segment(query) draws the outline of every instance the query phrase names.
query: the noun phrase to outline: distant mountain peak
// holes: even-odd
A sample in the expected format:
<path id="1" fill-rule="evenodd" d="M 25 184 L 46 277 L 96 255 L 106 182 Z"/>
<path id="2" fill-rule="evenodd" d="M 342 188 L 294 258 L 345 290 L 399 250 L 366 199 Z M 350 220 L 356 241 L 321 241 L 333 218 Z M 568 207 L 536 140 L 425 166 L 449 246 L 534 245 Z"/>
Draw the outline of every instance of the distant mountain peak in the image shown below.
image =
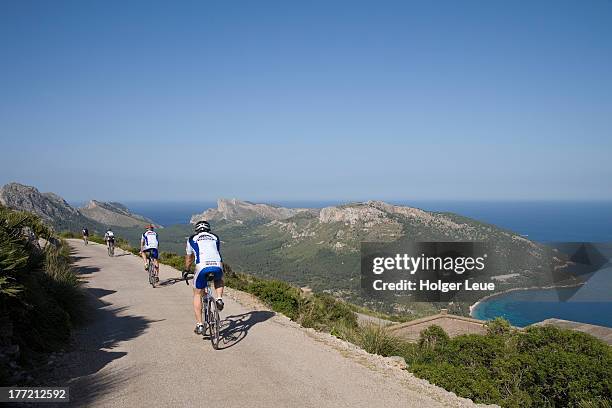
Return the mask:
<path id="1" fill-rule="evenodd" d="M 96 200 L 91 200 L 83 207 L 79 210 L 86 216 L 104 225 L 124 227 L 133 227 L 142 226 L 146 223 L 153 223 L 153 221 L 143 216 L 137 214 L 131 213 L 125 205 L 115 202 L 104 202 Z"/>
<path id="2" fill-rule="evenodd" d="M 124 204 L 113 202 L 109 203 L 95 200 L 91 200 L 81 209 L 74 208 L 61 197 L 54 193 L 42 193 L 35 187 L 13 182 L 7 184 L 0 188 L 0 204 L 14 209 L 26 211 L 37 214 L 45 221 L 59 230 L 67 229 L 72 230 L 80 230 L 83 226 L 87 226 L 92 230 L 102 230 L 109 226 L 120 226 L 124 227 L 141 226 L 147 223 L 153 223 L 153 221 L 138 214 L 132 214 Z"/>
<path id="3" fill-rule="evenodd" d="M 247 201 L 239 200 L 235 198 L 227 199 L 218 199 L 216 209 L 209 209 L 200 214 L 196 214 L 191 217 L 191 224 L 201 220 L 211 220 L 216 221 L 220 220 L 243 221 L 261 220 L 264 221 L 281 220 L 289 218 L 300 212 L 309 211 L 305 209 L 295 209 L 267 204 L 255 203 Z"/>

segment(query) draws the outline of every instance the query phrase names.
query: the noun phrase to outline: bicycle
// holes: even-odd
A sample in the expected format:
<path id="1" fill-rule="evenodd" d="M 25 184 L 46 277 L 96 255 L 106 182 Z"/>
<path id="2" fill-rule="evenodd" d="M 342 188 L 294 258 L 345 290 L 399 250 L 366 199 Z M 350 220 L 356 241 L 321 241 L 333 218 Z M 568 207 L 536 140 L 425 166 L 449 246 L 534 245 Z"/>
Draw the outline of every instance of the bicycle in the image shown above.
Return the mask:
<path id="1" fill-rule="evenodd" d="M 155 271 L 155 264 L 154 260 L 149 251 L 146 252 L 147 256 L 147 267 L 149 283 L 154 289 L 156 284 L 157 278 Z"/>
<path id="2" fill-rule="evenodd" d="M 107 242 L 107 246 L 108 254 L 110 257 L 114 257 L 114 250 L 115 246 L 114 244 L 114 240 L 108 240 Z"/>
<path id="3" fill-rule="evenodd" d="M 213 347 L 215 350 L 219 350 L 220 334 L 220 318 L 219 313 L 214 295 L 212 295 L 213 290 L 212 285 L 215 275 L 210 272 L 206 273 L 205 277 L 209 284 L 205 290 L 201 298 L 202 304 L 202 320 L 204 328 L 203 333 L 205 337 L 208 330 L 209 336 Z M 188 285 L 188 276 L 192 273 L 185 274 L 185 281 Z"/>

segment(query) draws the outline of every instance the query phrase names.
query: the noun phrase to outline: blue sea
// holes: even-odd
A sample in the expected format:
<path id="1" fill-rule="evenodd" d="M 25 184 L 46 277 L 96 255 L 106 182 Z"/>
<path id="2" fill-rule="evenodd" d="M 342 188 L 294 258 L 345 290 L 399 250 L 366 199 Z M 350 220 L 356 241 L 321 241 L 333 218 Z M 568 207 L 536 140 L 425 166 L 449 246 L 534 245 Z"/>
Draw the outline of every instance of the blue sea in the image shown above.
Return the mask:
<path id="1" fill-rule="evenodd" d="M 391 202 L 395 204 L 413 206 L 429 211 L 452 212 L 510 230 L 540 243 L 565 242 L 587 242 L 612 243 L 612 202 L 598 201 L 539 201 L 535 202 L 455 201 L 400 200 Z M 473 313 L 474 317 L 481 319 L 491 319 L 498 316 L 506 317 L 513 325 L 521 327 L 549 318 L 557 318 L 612 327 L 612 302 L 608 301 L 612 292 L 612 267 L 601 269 L 582 289 L 540 290 L 516 291 L 501 295 L 480 303 Z M 157 203 L 129 202 L 125 203 L 132 211 L 146 216 L 163 225 L 188 223 L 191 215 L 216 207 L 216 203 L 211 201 L 176 203 Z M 273 204 L 296 208 L 301 207 L 319 208 L 342 203 L 337 201 L 278 201 Z M 608 291 L 602 298 L 601 291 Z"/>
<path id="2" fill-rule="evenodd" d="M 156 202 L 128 201 L 122 203 L 128 207 L 131 212 L 145 216 L 153 220 L 157 223 L 163 226 L 168 226 L 178 224 L 188 224 L 192 215 L 200 213 L 210 208 L 216 208 L 216 201 L 174 202 Z"/>

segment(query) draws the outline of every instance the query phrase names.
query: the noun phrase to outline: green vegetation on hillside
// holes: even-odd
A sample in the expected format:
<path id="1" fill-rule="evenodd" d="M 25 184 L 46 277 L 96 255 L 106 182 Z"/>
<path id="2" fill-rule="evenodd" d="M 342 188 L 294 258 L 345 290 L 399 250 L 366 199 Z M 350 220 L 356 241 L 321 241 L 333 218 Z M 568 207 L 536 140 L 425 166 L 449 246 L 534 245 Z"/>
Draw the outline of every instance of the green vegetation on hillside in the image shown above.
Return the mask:
<path id="1" fill-rule="evenodd" d="M 545 326 L 527 328 L 524 332 L 492 330 L 486 336 L 466 335 L 438 343 L 432 348 L 415 353 L 407 360 L 415 374 L 460 395 L 473 399 L 478 402 L 497 403 L 505 407 L 555 407 L 578 406 L 588 403 L 597 405 L 603 401 L 612 402 L 612 347 L 585 333 Z"/>
<path id="2" fill-rule="evenodd" d="M 18 363 L 26 367 L 30 365 L 38 354 L 56 350 L 65 345 L 75 324 L 81 320 L 83 295 L 79 287 L 79 280 L 70 265 L 69 248 L 64 242 L 56 239 L 51 229 L 41 222 L 39 218 L 30 213 L 16 211 L 0 206 L 0 321 L 2 328 L 0 335 L 0 347 L 19 346 Z M 5 384 L 9 379 L 9 371 L 4 365 L 0 365 L 0 383 Z M 37 238 L 44 238 L 47 243 L 42 249 Z"/>
<path id="3" fill-rule="evenodd" d="M 283 314 L 305 327 L 309 327 L 330 332 L 335 326 L 340 325 L 356 329 L 357 325 L 356 317 L 349 305 L 326 294 L 314 294 L 307 296 L 303 294 L 301 290 L 283 281 L 264 279 L 245 274 L 232 272 L 230 267 L 225 267 L 226 275 L 225 282 L 230 287 L 253 294 L 274 310 Z"/>
<path id="4" fill-rule="evenodd" d="M 439 326 L 431 326 L 422 332 L 418 344 L 410 343 L 391 336 L 384 327 L 371 326 L 354 330 L 340 330 L 333 334 L 360 346 L 369 352 L 387 356 L 402 356 L 408 364 L 408 369 L 417 376 L 465 398 L 469 398 L 479 403 L 497 404 L 509 408 L 538 407 L 610 407 L 612 403 L 612 347 L 587 334 L 550 326 L 526 328 L 524 332 L 512 329 L 506 320 L 496 319 L 488 324 L 488 335 L 462 335 L 451 339 Z"/>

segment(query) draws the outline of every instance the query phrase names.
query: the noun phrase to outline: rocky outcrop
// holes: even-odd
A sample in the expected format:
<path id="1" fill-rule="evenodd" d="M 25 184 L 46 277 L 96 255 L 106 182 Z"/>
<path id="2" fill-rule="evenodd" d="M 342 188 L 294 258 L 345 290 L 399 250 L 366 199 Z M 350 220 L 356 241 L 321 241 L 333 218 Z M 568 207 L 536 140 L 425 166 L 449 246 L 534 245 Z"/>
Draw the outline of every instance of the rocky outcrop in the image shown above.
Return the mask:
<path id="1" fill-rule="evenodd" d="M 366 203 L 357 203 L 355 204 L 342 206 L 328 207 L 321 209 L 319 216 L 319 221 L 323 223 L 329 223 L 338 222 L 347 223 L 353 225 L 359 222 L 371 222 L 376 223 L 385 221 L 386 213 L 380 209 L 369 205 Z"/>
<path id="2" fill-rule="evenodd" d="M 53 226 L 59 230 L 65 229 L 78 230 L 85 225 L 91 226 L 92 222 L 76 209 L 71 206 L 61 197 L 53 193 L 42 193 L 34 187 L 24 185 L 17 183 L 8 183 L 0 189 L 0 203 L 5 206 L 13 209 L 31 212 L 40 216 L 42 220 Z"/>
<path id="3" fill-rule="evenodd" d="M 102 224 L 110 226 L 129 227 L 143 226 L 144 224 L 153 223 L 153 221 L 141 215 L 131 213 L 127 207 L 120 203 L 112 202 L 102 202 L 94 200 L 90 200 L 84 207 L 80 208 L 80 212 L 87 217 L 96 221 Z"/>
<path id="4" fill-rule="evenodd" d="M 260 220 L 261 221 L 283 220 L 292 217 L 300 212 L 311 211 L 306 209 L 292 209 L 266 204 L 259 204 L 233 199 L 219 199 L 217 205 L 217 209 L 209 209 L 200 214 L 193 215 L 191 218 L 191 224 L 201 220 L 215 221 L 224 220 L 239 221 L 239 222 Z"/>
<path id="5" fill-rule="evenodd" d="M 319 214 L 319 222 L 326 223 L 340 222 L 352 225 L 360 223 L 370 226 L 381 223 L 386 223 L 393 222 L 395 217 L 403 218 L 417 224 L 432 228 L 448 230 L 460 230 L 464 233 L 469 231 L 472 227 L 463 223 L 457 222 L 451 217 L 441 213 L 428 212 L 417 208 L 389 204 L 381 201 L 370 201 L 366 202 L 350 204 L 341 206 L 322 208 Z"/>

